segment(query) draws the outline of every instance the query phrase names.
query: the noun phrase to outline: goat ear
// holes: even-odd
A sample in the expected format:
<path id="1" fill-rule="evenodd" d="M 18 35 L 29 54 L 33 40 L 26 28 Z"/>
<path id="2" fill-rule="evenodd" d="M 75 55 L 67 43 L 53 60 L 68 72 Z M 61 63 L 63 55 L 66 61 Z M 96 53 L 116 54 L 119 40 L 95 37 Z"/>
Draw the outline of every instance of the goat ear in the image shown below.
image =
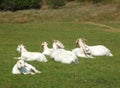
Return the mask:
<path id="1" fill-rule="evenodd" d="M 78 45 L 78 43 L 79 39 L 76 39 L 75 47 L 79 46 Z"/>
<path id="2" fill-rule="evenodd" d="M 41 46 L 42 49 L 43 47 L 43 41 L 40 46 Z"/>
<path id="3" fill-rule="evenodd" d="M 41 45 L 41 48 L 43 48 L 43 45 Z"/>
<path id="4" fill-rule="evenodd" d="M 62 45 L 56 44 L 58 48 L 64 48 L 64 46 Z"/>
<path id="5" fill-rule="evenodd" d="M 78 43 L 78 40 L 80 39 L 76 39 L 76 43 Z"/>
<path id="6" fill-rule="evenodd" d="M 63 43 L 57 40 L 56 44 L 58 47 L 59 48 L 64 48 L 64 45 L 62 44 Z"/>

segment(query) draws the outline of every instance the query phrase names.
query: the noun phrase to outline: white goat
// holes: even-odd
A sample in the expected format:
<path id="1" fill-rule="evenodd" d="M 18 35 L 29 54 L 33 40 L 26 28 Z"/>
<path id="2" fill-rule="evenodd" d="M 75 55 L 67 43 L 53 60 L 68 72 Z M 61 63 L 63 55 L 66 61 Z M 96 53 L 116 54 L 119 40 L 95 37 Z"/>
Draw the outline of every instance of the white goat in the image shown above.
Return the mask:
<path id="1" fill-rule="evenodd" d="M 47 62 L 47 60 L 45 56 L 41 53 L 37 52 L 30 52 L 25 49 L 24 45 L 20 44 L 19 46 L 18 44 L 17 51 L 21 53 L 21 57 L 20 58 L 24 59 L 22 60 L 31 61 L 36 61 L 43 62 Z"/>
<path id="2" fill-rule="evenodd" d="M 57 40 L 58 41 L 54 41 L 53 44 L 53 48 L 54 50 L 52 54 L 51 55 L 51 56 L 55 61 L 67 64 L 71 64 L 72 62 L 77 63 L 78 63 L 78 59 L 75 54 L 70 51 L 63 49 L 61 49 L 65 47 L 64 46 L 61 42 Z"/>
<path id="3" fill-rule="evenodd" d="M 84 41 L 84 39 L 80 38 L 79 39 L 78 38 L 76 42 L 80 47 L 80 48 L 84 53 L 87 57 L 98 56 L 113 56 L 110 51 L 110 50 L 106 48 L 106 47 L 102 45 L 90 46 L 86 45 Z"/>
<path id="4" fill-rule="evenodd" d="M 53 50 L 52 48 L 48 48 L 48 43 L 46 42 L 42 42 L 41 46 L 43 49 L 42 55 L 43 54 L 49 56 L 52 54 Z"/>
<path id="5" fill-rule="evenodd" d="M 17 62 L 12 69 L 12 74 L 33 74 L 31 75 L 38 73 L 42 73 L 36 69 L 36 68 L 31 65 L 27 63 L 23 60 L 19 59 L 21 60 L 18 60 Z"/>

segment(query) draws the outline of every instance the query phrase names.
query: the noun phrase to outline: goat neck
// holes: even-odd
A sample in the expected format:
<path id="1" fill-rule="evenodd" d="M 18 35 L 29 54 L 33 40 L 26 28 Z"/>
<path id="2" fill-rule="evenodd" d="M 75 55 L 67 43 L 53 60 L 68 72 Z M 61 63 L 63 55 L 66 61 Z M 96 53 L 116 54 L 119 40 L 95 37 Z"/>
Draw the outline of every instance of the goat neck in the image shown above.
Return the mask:
<path id="1" fill-rule="evenodd" d="M 26 50 L 24 46 L 21 46 L 20 50 L 21 48 L 21 55 L 23 55 L 27 53 L 28 53 L 27 48 Z"/>
<path id="2" fill-rule="evenodd" d="M 49 49 L 47 45 L 44 45 L 43 48 L 43 50 L 45 50 Z"/>
<path id="3" fill-rule="evenodd" d="M 84 43 L 83 43 L 82 39 L 79 39 L 78 44 L 80 48 L 81 48 L 83 53 L 87 56 L 88 54 L 87 49 L 86 51 L 87 45 Z"/>

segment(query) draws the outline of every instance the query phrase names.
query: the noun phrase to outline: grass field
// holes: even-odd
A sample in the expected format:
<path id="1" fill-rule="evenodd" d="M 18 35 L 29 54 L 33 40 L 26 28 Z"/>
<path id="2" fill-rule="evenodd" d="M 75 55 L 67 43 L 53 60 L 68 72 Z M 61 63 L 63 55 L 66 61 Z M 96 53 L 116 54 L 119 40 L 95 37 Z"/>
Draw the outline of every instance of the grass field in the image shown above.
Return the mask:
<path id="1" fill-rule="evenodd" d="M 120 23 L 104 23 L 104 26 L 100 24 L 87 23 L 63 22 L 45 22 L 41 23 L 37 22 L 32 22 L 34 23 L 16 24 L 8 23 L 4 24 L 0 24 L 0 77 L 0 88 L 120 88 L 120 52 L 119 47 L 120 49 Z M 48 41 L 49 45 L 50 48 L 52 44 L 52 40 L 57 39 L 64 43 L 66 49 L 70 50 L 74 48 L 75 48 L 75 39 L 81 37 L 82 37 L 87 39 L 86 43 L 89 45 L 93 45 L 102 44 L 106 46 L 110 49 L 114 56 L 112 57 L 97 57 L 94 59 L 87 59 L 79 58 L 79 64 L 72 64 L 70 65 L 58 63 L 54 62 L 50 57 L 47 57 L 48 61 L 47 63 L 31 62 L 27 62 L 29 63 L 36 67 L 36 68 L 42 72 L 42 74 L 30 75 L 15 75 L 11 74 L 11 71 L 14 64 L 18 61 L 13 58 L 16 57 L 20 56 L 20 55 L 16 50 L 18 44 L 23 43 L 29 51 L 43 51 L 40 47 L 41 42 L 44 41 Z"/>

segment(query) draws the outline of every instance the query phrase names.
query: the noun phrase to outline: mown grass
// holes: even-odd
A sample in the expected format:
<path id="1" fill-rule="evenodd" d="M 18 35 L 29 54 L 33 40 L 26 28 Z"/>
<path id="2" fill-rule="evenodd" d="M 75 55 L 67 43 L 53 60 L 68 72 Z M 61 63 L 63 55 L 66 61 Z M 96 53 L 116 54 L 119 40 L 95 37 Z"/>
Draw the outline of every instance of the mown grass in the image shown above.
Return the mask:
<path id="1" fill-rule="evenodd" d="M 1 74 L 0 81 L 0 88 L 53 88 L 119 88 L 120 86 L 120 64 L 119 66 L 120 60 L 120 50 L 119 52 L 120 45 L 119 47 L 120 41 L 120 32 L 112 31 L 105 31 L 106 29 L 108 30 L 112 30 L 108 28 L 90 24 L 74 22 L 45 22 L 41 23 L 35 22 L 31 22 L 33 23 L 17 24 L 0 24 L 0 76 Z M 49 62 L 45 63 L 33 62 L 27 62 L 29 63 L 36 67 L 36 68 L 42 72 L 42 74 L 30 75 L 13 75 L 11 72 L 13 66 L 16 62 L 17 61 L 13 58 L 21 55 L 16 51 L 16 49 L 18 44 L 23 43 L 29 51 L 36 51 L 38 52 L 43 50 L 40 47 L 41 42 L 44 41 L 48 41 L 49 45 L 50 48 L 52 44 L 52 40 L 57 39 L 61 41 L 65 45 L 66 49 L 70 50 L 74 48 L 75 48 L 75 39 L 80 37 L 83 37 L 87 39 L 87 44 L 92 45 L 102 44 L 106 46 L 110 49 L 114 56 L 112 57 L 97 57 L 94 59 L 87 59 L 79 58 L 79 64 L 74 64 L 68 65 L 55 62 L 49 57 L 47 57 Z M 119 23 L 115 24 L 116 23 L 103 23 L 105 24 L 118 29 L 120 28 Z"/>

